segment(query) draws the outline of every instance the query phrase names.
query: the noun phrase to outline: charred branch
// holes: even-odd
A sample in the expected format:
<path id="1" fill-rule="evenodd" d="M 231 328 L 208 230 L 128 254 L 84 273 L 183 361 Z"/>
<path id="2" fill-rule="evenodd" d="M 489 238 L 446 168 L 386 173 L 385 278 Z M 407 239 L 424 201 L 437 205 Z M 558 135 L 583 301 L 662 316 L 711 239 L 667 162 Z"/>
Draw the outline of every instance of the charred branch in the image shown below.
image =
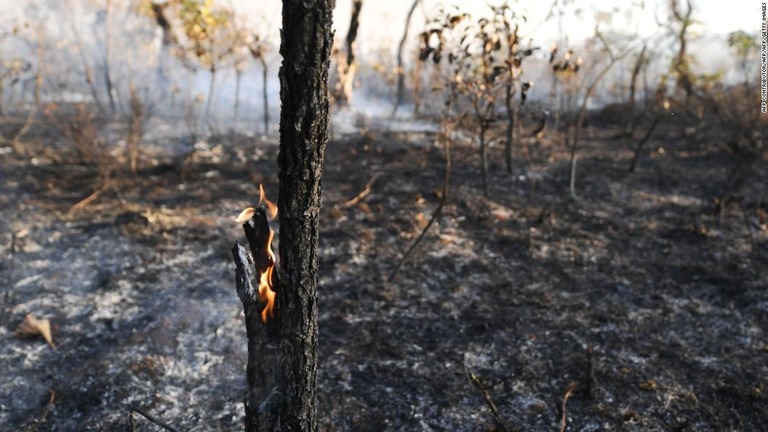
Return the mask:
<path id="1" fill-rule="evenodd" d="M 131 428 L 132 432 L 136 430 L 134 417 L 133 414 L 138 414 L 143 417 L 148 421 L 153 424 L 167 431 L 172 432 L 178 432 L 178 430 L 172 426 L 156 418 L 143 409 L 136 407 L 132 407 L 129 412 Z"/>

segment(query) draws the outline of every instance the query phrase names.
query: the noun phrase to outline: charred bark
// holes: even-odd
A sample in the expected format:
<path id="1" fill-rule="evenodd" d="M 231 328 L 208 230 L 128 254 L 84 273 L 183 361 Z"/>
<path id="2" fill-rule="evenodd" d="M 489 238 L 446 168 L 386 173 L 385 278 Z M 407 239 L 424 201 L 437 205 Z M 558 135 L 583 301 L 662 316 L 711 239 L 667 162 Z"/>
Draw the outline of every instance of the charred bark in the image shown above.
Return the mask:
<path id="1" fill-rule="evenodd" d="M 320 234 L 319 223 L 323 158 L 328 140 L 328 71 L 333 40 L 331 29 L 334 0 L 322 0 L 310 3 L 300 0 L 283 0 L 283 29 L 280 50 L 284 62 L 280 68 L 280 99 L 283 108 L 280 114 L 280 152 L 278 158 L 280 189 L 278 201 L 280 208 L 280 273 L 282 295 L 277 298 L 277 320 L 280 326 L 285 361 L 283 365 L 285 398 L 280 410 L 280 416 L 285 430 L 310 431 L 317 429 L 317 400 L 315 392 L 317 385 L 317 248 Z"/>
<path id="2" fill-rule="evenodd" d="M 319 227 L 319 213 L 321 201 L 321 179 L 324 154 L 329 137 L 328 132 L 329 117 L 328 76 L 332 43 L 332 13 L 335 0 L 320 0 L 313 2 L 302 0 L 283 0 L 283 27 L 280 51 L 284 61 L 279 71 L 281 104 L 279 166 L 280 277 L 282 294 L 278 295 L 276 318 L 280 325 L 283 348 L 283 363 L 285 400 L 281 405 L 280 414 L 283 430 L 310 431 L 317 429 L 316 387 L 317 355 L 317 283 Z"/>
<path id="3" fill-rule="evenodd" d="M 271 275 L 276 293 L 274 315 L 262 315 L 264 304 L 252 281 L 269 268 L 272 259 L 269 255 L 269 227 L 264 209 L 260 207 L 244 225 L 251 252 L 236 244 L 232 250 L 236 266 L 237 291 L 245 310 L 249 354 L 247 367 L 248 387 L 245 424 L 245 431 L 313 431 L 317 429 L 316 386 L 317 356 L 317 251 L 319 236 L 319 213 L 321 197 L 321 177 L 324 152 L 328 139 L 328 71 L 330 60 L 333 0 L 321 0 L 310 3 L 303 0 L 284 0 L 281 46 L 280 50 L 283 60 L 279 75 L 282 110 L 280 124 L 279 181 L 280 267 Z"/>

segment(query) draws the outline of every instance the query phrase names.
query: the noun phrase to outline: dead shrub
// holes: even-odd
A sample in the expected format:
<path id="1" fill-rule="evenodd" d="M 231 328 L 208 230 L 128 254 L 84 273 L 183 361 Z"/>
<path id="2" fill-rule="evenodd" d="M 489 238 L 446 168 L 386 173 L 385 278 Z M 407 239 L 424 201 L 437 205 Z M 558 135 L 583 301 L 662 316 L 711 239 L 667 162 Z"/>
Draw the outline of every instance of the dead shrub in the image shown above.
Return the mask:
<path id="1" fill-rule="evenodd" d="M 61 131 L 64 136 L 73 144 L 79 163 L 85 165 L 93 165 L 98 171 L 98 175 L 95 181 L 93 193 L 73 206 L 70 210 L 75 210 L 83 207 L 95 199 L 102 193 L 112 187 L 113 174 L 117 167 L 117 162 L 114 156 L 110 154 L 99 135 L 95 120 L 95 114 L 90 110 L 88 104 L 78 103 L 72 106 L 74 113 L 66 113 L 64 108 L 55 104 L 48 104 L 43 111 L 46 118 Z"/>

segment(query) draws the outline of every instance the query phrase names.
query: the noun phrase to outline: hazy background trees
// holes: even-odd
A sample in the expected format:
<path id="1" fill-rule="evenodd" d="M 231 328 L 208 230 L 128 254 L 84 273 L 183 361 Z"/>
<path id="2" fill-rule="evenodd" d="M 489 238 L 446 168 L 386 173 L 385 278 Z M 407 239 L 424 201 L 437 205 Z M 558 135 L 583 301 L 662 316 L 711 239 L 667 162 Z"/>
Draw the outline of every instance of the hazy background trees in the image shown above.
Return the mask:
<path id="1" fill-rule="evenodd" d="M 276 70 L 279 10 L 269 1 L 227 3 L 213 0 L 91 0 L 62 2 L 43 1 L 1 5 L 6 22 L 2 23 L 0 93 L 3 108 L 21 109 L 32 97 L 36 69 L 35 50 L 38 29 L 48 67 L 40 89 L 43 100 L 69 103 L 88 102 L 99 112 L 129 112 L 131 82 L 153 114 L 186 115 L 191 129 L 236 124 L 243 116 L 258 117 L 277 108 Z M 694 2 L 663 0 L 615 5 L 573 0 L 559 0 L 543 5 L 521 3 L 511 7 L 517 17 L 525 19 L 518 30 L 522 42 L 541 49 L 530 61 L 525 73 L 536 83 L 528 97 L 547 106 L 559 124 L 560 110 L 571 109 L 599 70 L 589 66 L 609 57 L 593 31 L 597 27 L 605 40 L 615 48 L 635 41 L 634 53 L 618 60 L 594 91 L 588 108 L 626 101 L 632 88 L 641 101 L 651 98 L 660 75 L 671 74 L 668 84 L 687 92 L 696 77 L 707 73 L 727 85 L 744 80 L 755 59 L 754 45 L 759 23 L 756 15 L 751 21 L 746 11 L 738 18 L 719 17 L 711 1 Z M 417 60 L 418 41 L 416 37 L 426 21 L 436 16 L 437 2 L 394 1 L 387 6 L 351 1 L 337 1 L 335 25 L 339 56 L 337 100 L 355 92 L 351 108 L 367 114 L 379 114 L 386 104 L 393 107 L 398 91 L 410 100 L 430 98 L 429 74 Z M 562 55 L 569 51 L 582 58 L 586 69 L 570 83 L 549 74 L 548 49 L 554 44 Z M 639 86 L 630 84 L 636 56 L 643 44 L 653 47 L 645 55 Z M 461 10 L 477 16 L 489 15 L 479 5 L 457 2 Z M 408 117 L 412 109 L 400 113 Z M 411 37 L 405 31 L 408 22 Z"/>

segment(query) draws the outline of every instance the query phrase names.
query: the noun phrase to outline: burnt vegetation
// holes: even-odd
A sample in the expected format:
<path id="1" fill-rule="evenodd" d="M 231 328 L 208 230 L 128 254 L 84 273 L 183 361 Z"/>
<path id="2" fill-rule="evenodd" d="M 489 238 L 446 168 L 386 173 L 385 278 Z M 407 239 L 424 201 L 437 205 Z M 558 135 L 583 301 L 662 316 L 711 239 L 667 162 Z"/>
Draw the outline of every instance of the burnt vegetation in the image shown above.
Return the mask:
<path id="1" fill-rule="evenodd" d="M 0 430 L 294 430 L 355 431 L 406 430 L 495 431 L 757 431 L 768 425 L 768 178 L 766 142 L 768 119 L 760 110 L 758 26 L 707 36 L 696 0 L 659 1 L 652 31 L 638 32 L 629 24 L 649 7 L 630 3 L 596 15 L 584 35 L 584 0 L 555 0 L 540 22 L 513 1 L 462 9 L 424 0 L 402 1 L 392 45 L 376 52 L 368 30 L 379 22 L 377 1 L 344 0 L 335 42 L 328 29 L 331 2 L 285 1 L 294 15 L 259 20 L 219 0 L 113 0 L 64 3 L 37 1 L 0 24 L 0 357 Z M 706 43 L 723 51 L 721 66 L 700 55 Z"/>

